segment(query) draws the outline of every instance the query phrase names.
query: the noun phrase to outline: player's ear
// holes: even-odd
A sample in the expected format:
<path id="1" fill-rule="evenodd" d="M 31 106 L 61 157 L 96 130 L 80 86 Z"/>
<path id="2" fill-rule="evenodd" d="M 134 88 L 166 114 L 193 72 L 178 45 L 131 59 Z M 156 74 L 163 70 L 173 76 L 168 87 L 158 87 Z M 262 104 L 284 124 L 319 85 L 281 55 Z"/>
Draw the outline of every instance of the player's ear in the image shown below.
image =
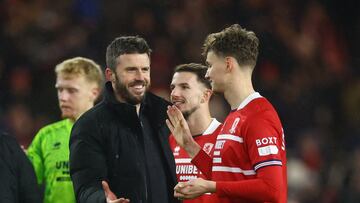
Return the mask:
<path id="1" fill-rule="evenodd" d="M 97 87 L 93 87 L 91 91 L 92 95 L 92 98 L 94 102 L 99 96 L 101 92 L 100 93 L 101 89 L 102 88 Z"/>
<path id="2" fill-rule="evenodd" d="M 235 63 L 234 65 L 235 61 L 235 59 L 236 58 L 232 57 L 228 56 L 230 57 L 225 57 L 226 70 L 227 72 L 231 72 L 233 70 Z"/>
<path id="3" fill-rule="evenodd" d="M 209 101 L 211 97 L 213 92 L 212 91 L 211 89 L 207 89 L 207 87 L 203 93 L 203 95 L 201 101 L 203 103 L 204 103 Z"/>
<path id="4" fill-rule="evenodd" d="M 106 68 L 105 71 L 105 76 L 107 81 L 115 82 L 113 81 L 115 81 L 115 74 L 110 68 Z"/>

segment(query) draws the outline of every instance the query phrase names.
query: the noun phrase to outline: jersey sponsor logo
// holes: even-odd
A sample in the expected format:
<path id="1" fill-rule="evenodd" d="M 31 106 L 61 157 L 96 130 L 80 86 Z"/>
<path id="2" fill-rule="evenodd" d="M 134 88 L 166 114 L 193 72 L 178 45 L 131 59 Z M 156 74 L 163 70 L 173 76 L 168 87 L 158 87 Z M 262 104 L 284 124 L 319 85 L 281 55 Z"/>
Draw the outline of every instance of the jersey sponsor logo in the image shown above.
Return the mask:
<path id="1" fill-rule="evenodd" d="M 267 145 L 269 146 L 260 147 L 258 148 L 258 152 L 260 156 L 265 156 L 273 154 L 278 154 L 278 150 L 279 151 L 277 146 L 275 145 Z"/>
<path id="2" fill-rule="evenodd" d="M 56 169 L 69 169 L 69 161 L 56 161 L 55 165 Z"/>
<path id="3" fill-rule="evenodd" d="M 69 169 L 69 161 L 56 161 L 55 164 L 55 168 L 58 170 L 62 171 L 62 176 L 60 176 L 56 177 L 56 181 L 59 182 L 67 181 L 71 181 Z"/>
<path id="4" fill-rule="evenodd" d="M 56 180 L 58 182 L 64 182 L 71 181 L 71 177 L 57 177 Z"/>
<path id="5" fill-rule="evenodd" d="M 205 143 L 203 147 L 203 149 L 207 154 L 211 154 L 210 153 L 214 145 L 213 143 Z"/>
<path id="6" fill-rule="evenodd" d="M 193 164 L 187 165 L 178 165 L 180 164 L 176 165 L 176 174 L 184 174 L 186 175 L 199 174 L 199 172 L 196 166 L 192 165 Z"/>
<path id="7" fill-rule="evenodd" d="M 238 118 L 235 119 L 230 130 L 228 131 L 232 134 L 234 134 L 236 130 L 236 128 L 240 120 L 239 116 Z"/>
<path id="8" fill-rule="evenodd" d="M 180 176 L 179 177 L 179 181 L 186 181 L 193 180 L 199 178 L 195 175 L 182 175 Z"/>
<path id="9" fill-rule="evenodd" d="M 265 138 L 257 139 L 255 141 L 257 146 L 259 146 L 271 144 L 277 144 L 277 137 L 263 137 Z"/>

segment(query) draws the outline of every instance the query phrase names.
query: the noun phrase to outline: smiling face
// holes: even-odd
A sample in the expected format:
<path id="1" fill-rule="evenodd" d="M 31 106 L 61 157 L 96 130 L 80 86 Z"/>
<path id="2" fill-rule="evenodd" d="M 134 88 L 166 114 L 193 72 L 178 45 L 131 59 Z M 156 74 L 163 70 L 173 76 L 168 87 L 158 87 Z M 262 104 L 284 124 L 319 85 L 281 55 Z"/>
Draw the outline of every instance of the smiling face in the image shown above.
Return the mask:
<path id="1" fill-rule="evenodd" d="M 90 82 L 86 80 L 84 75 L 69 75 L 59 74 L 57 77 L 55 86 L 57 90 L 59 105 L 63 118 L 68 118 L 74 121 L 83 113 L 92 107 L 96 98 L 97 98 L 99 92 L 97 84 L 94 82 Z"/>
<path id="2" fill-rule="evenodd" d="M 225 85 L 226 81 L 225 77 L 226 73 L 226 63 L 224 58 L 220 56 L 218 56 L 215 52 L 211 51 L 210 50 L 207 54 L 206 62 L 208 65 L 208 69 L 205 77 L 209 79 L 211 82 L 213 92 L 222 93 L 225 91 Z"/>
<path id="3" fill-rule="evenodd" d="M 198 81 L 197 77 L 194 73 L 188 72 L 176 72 L 174 75 L 170 86 L 171 92 L 170 98 L 172 103 L 178 107 L 183 114 L 186 119 L 195 111 L 201 107 L 199 106 L 207 101 L 204 98 L 204 92 L 208 89 L 202 83 Z"/>
<path id="4" fill-rule="evenodd" d="M 146 92 L 150 86 L 150 61 L 149 57 L 146 53 L 140 54 L 134 53 L 136 54 L 123 54 L 118 57 L 118 62 L 115 73 L 111 72 L 111 79 L 117 98 L 122 102 L 133 104 L 133 105 L 141 103 L 144 97 Z"/>

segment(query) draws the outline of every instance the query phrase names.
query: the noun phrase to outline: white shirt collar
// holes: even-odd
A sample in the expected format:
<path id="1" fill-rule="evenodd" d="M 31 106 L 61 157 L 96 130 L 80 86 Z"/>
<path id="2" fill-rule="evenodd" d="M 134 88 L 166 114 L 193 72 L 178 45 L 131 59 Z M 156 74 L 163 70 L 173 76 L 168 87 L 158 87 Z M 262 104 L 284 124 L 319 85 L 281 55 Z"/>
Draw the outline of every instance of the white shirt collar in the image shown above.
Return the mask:
<path id="1" fill-rule="evenodd" d="M 219 125 L 220 125 L 222 124 L 218 121 L 217 120 L 216 118 L 212 118 L 212 121 L 209 126 L 204 132 L 203 135 L 206 135 L 211 134 L 217 129 Z"/>
<path id="2" fill-rule="evenodd" d="M 257 92 L 255 92 L 251 94 L 244 100 L 243 100 L 237 109 L 238 110 L 239 110 L 243 108 L 249 103 L 253 100 L 259 98 L 263 97 Z"/>

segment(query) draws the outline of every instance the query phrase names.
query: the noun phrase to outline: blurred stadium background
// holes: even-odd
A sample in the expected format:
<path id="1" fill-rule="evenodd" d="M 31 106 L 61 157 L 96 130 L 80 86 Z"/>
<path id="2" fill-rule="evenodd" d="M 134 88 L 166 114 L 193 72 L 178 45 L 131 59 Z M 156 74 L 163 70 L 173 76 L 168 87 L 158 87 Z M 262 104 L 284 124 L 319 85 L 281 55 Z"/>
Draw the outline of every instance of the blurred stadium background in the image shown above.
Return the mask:
<path id="1" fill-rule="evenodd" d="M 60 112 L 57 105 L 54 70 L 55 65 L 67 57 L 82 56 L 91 58 L 105 66 L 105 49 L 108 43 L 116 37 L 123 34 L 137 34 L 145 37 L 153 49 L 152 60 L 152 90 L 166 98 L 169 93 L 169 85 L 173 67 L 179 63 L 204 62 L 200 54 L 202 42 L 208 33 L 216 32 L 233 23 L 238 23 L 250 30 L 254 30 L 260 39 L 261 45 L 259 59 L 255 74 L 255 88 L 275 105 L 283 122 L 287 143 L 288 163 L 289 203 L 307 203 L 360 202 L 360 51 L 357 50 L 360 44 L 360 2 L 353 0 L 344 1 L 328 0 L 150 0 L 65 0 L 58 1 L 41 0 L 1 0 L 0 8 L 0 127 L 7 130 L 17 137 L 19 143 L 27 147 L 38 130 L 44 125 L 59 119 Z M 212 102 L 212 109 L 215 116 L 221 120 L 228 113 L 228 107 L 218 95 Z"/>

